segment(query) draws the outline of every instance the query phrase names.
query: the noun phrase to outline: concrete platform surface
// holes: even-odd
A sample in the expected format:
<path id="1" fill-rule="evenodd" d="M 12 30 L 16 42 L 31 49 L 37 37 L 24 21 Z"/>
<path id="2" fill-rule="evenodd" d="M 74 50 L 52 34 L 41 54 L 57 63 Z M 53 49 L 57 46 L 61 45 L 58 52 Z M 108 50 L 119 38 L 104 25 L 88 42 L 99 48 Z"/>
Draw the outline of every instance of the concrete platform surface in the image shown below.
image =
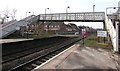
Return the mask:
<path id="1" fill-rule="evenodd" d="M 35 68 L 35 71 L 40 71 L 46 69 L 115 69 L 115 71 L 116 71 L 120 70 L 118 68 L 120 67 L 117 62 L 118 61 L 119 61 L 118 56 L 114 55 L 117 56 L 114 58 L 118 59 L 118 60 L 117 61 L 112 58 L 112 56 L 111 52 L 101 49 L 97 49 L 99 50 L 89 47 L 82 47 L 78 44 L 74 45 L 71 48 L 60 55 L 55 57 L 55 58 L 50 61 L 49 61 L 42 65 Z"/>
<path id="2" fill-rule="evenodd" d="M 0 43 L 4 43 L 15 42 L 28 40 L 34 40 L 32 39 L 0 39 Z"/>

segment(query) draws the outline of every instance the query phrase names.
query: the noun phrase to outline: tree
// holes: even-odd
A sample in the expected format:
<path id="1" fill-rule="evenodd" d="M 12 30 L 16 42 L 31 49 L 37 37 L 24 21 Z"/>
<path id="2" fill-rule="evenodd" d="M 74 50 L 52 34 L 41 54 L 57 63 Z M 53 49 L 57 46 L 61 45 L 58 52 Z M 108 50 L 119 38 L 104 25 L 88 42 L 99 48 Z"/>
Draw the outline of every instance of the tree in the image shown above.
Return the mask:
<path id="1" fill-rule="evenodd" d="M 10 11 L 7 9 L 4 11 L 2 11 L 3 18 L 2 16 L 1 20 L 2 18 L 2 23 L 7 22 L 8 22 L 9 14 Z"/>
<path id="2" fill-rule="evenodd" d="M 1 21 L 2 19 L 1 23 L 3 24 L 4 22 L 8 22 L 8 18 L 11 18 L 11 20 L 15 20 L 16 19 L 16 15 L 17 9 L 12 9 L 11 11 L 8 9 L 4 10 L 6 11 L 1 11 L 0 17 Z M 3 16 L 2 18 L 1 16 L 2 14 Z"/>
<path id="3" fill-rule="evenodd" d="M 5 17 L 9 17 L 9 14 L 10 12 L 7 8 L 4 12 L 3 10 L 2 13 L 4 16 Z"/>
<path id="4" fill-rule="evenodd" d="M 13 9 L 11 13 L 10 13 L 12 20 L 15 20 L 16 18 L 17 9 Z"/>

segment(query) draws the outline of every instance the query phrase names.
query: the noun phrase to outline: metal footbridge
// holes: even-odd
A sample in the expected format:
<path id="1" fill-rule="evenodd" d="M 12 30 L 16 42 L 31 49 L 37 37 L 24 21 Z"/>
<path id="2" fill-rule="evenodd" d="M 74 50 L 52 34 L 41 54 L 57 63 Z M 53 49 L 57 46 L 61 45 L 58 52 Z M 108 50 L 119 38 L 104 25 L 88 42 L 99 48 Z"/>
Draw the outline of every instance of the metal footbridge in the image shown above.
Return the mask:
<path id="1" fill-rule="evenodd" d="M 105 18 L 105 13 L 103 12 L 82 12 L 78 13 L 63 13 L 49 14 L 41 14 L 37 16 L 39 16 L 39 20 L 42 21 L 57 21 L 68 22 L 66 21 L 79 22 L 77 21 L 82 22 L 103 22 Z"/>
<path id="2" fill-rule="evenodd" d="M 111 19 L 107 18 L 109 17 L 105 15 L 105 12 L 78 12 L 76 13 L 62 13 L 46 14 L 40 14 L 36 16 L 34 15 L 27 17 L 19 21 L 15 21 L 4 26 L 3 25 L 5 24 L 0 25 L 1 26 L 2 26 L 0 29 L 2 33 L 0 33 L 0 38 L 7 37 L 5 36 L 9 35 L 15 31 L 16 31 L 16 27 L 24 26 L 28 26 L 27 25 L 32 23 L 35 22 L 39 21 L 43 22 L 47 21 L 62 22 L 103 22 L 104 24 L 104 28 L 108 31 L 108 35 L 109 34 L 112 41 L 112 45 L 113 45 L 115 51 L 116 51 L 118 50 L 116 44 L 116 32 L 114 27 L 111 21 Z"/>

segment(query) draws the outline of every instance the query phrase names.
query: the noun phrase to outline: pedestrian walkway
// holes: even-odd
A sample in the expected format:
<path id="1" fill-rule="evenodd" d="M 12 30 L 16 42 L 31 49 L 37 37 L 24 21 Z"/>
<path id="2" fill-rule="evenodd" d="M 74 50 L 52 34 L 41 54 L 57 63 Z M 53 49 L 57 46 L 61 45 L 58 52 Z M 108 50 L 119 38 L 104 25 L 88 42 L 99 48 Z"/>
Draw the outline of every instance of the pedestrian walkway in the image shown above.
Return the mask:
<path id="1" fill-rule="evenodd" d="M 74 71 L 74 69 L 78 69 L 78 71 L 82 69 L 92 69 L 96 71 L 96 69 L 107 69 L 105 70 L 109 69 L 113 70 L 118 71 L 119 66 L 117 62 L 118 61 L 120 60 L 118 58 L 118 56 L 116 55 L 114 55 L 115 57 L 115 59 L 112 59 L 114 58 L 112 55 L 112 53 L 103 49 L 95 49 L 91 47 L 82 47 L 78 44 L 76 44 L 74 45 L 63 53 L 62 53 L 54 58 L 47 62 L 42 65 L 35 68 L 35 71 L 42 71 L 40 70 L 44 71 L 46 69 L 52 69 L 52 71 L 54 71 L 56 69 L 60 69 L 60 71 L 64 71 L 64 69 L 70 69 L 67 71 L 72 71 L 70 70 Z M 116 59 L 118 59 L 119 60 L 115 60 Z"/>

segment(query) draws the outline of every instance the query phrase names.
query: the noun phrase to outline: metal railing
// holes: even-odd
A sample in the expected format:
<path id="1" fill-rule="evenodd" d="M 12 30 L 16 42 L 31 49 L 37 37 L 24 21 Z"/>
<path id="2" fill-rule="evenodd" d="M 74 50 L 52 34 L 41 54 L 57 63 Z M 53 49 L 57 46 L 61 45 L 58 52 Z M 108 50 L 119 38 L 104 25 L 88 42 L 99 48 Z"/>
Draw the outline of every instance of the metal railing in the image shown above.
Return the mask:
<path id="1" fill-rule="evenodd" d="M 56 21 L 69 21 L 67 20 L 72 21 L 89 21 L 93 20 L 98 21 L 103 21 L 105 18 L 105 13 L 103 12 L 93 12 L 95 13 L 91 12 L 85 12 L 81 13 L 62 13 L 48 14 L 41 14 L 39 15 L 40 19 L 38 20 L 43 21 L 53 21 L 51 20 Z"/>
<path id="2" fill-rule="evenodd" d="M 116 31 L 111 20 L 107 18 L 109 17 L 108 16 L 104 16 L 106 17 L 105 20 L 105 24 L 108 32 L 108 36 L 109 34 L 110 36 L 114 50 L 114 51 L 118 51 L 116 44 L 117 43 L 116 40 L 117 40 L 116 35 Z"/>
<path id="3" fill-rule="evenodd" d="M 14 21 L 8 24 L 4 24 L 6 25 L 2 24 L 2 27 L 0 29 L 2 33 L 1 34 L 0 38 L 4 37 L 15 31 L 14 28 L 15 30 L 15 25 L 17 21 Z"/>
<path id="4" fill-rule="evenodd" d="M 16 31 L 16 28 L 22 26 L 28 26 L 26 25 L 33 23 L 31 22 L 35 22 L 38 21 L 39 17 L 40 16 L 31 16 L 33 17 L 26 18 L 19 21 L 14 21 L 8 24 L 5 24 L 1 25 L 0 31 L 1 29 L 0 38 L 3 38 L 7 36 Z"/>

